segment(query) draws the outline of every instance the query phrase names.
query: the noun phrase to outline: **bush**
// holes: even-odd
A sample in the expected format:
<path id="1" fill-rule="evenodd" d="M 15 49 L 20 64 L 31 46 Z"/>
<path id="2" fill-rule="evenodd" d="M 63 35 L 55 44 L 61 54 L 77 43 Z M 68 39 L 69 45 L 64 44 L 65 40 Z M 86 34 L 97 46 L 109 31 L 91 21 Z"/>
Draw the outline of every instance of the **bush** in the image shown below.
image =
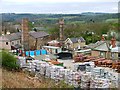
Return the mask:
<path id="1" fill-rule="evenodd" d="M 3 51 L 2 52 L 2 66 L 10 70 L 14 70 L 12 69 L 16 70 L 20 67 L 17 65 L 17 59 L 12 55 L 7 52 Z"/>

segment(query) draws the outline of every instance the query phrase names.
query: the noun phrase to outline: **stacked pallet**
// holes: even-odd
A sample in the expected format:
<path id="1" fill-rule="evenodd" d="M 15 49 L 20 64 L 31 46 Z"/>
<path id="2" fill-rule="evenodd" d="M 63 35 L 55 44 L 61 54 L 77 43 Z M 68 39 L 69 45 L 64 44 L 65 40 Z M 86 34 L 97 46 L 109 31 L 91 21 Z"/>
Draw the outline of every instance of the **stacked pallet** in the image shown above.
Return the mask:
<path id="1" fill-rule="evenodd" d="M 51 68 L 51 79 L 52 79 L 56 80 L 54 79 L 59 80 L 59 70 L 64 68 L 60 66 L 55 66 L 54 64 Z"/>
<path id="2" fill-rule="evenodd" d="M 84 73 L 80 76 L 82 76 L 81 79 L 81 86 L 80 84 L 81 88 L 89 88 L 90 86 L 91 77 L 91 73 Z"/>
<path id="3" fill-rule="evenodd" d="M 109 88 L 110 86 L 109 80 L 108 79 L 98 78 L 93 78 L 95 79 L 91 80 L 90 88 Z"/>
<path id="4" fill-rule="evenodd" d="M 59 81 L 64 80 L 66 84 L 73 85 L 74 87 L 89 88 L 109 88 L 110 86 L 110 84 L 114 86 L 114 87 L 118 87 L 118 81 L 120 81 L 117 76 L 118 76 L 120 75 L 115 75 L 113 71 L 113 73 L 109 73 L 109 71 L 107 68 L 106 70 L 102 67 L 94 67 L 94 63 L 92 62 L 87 62 L 74 64 L 74 70 L 66 69 L 63 68 L 65 67 L 53 65 L 56 63 L 59 63 L 54 61 L 53 60 L 53 64 L 48 62 L 38 60 L 34 60 L 32 61 L 28 61 L 26 64 L 24 61 L 24 65 L 26 65 L 26 70 L 30 71 L 31 72 L 35 72 L 37 77 L 40 76 L 44 76 L 52 79 L 56 81 Z M 23 63 L 21 59 L 21 67 Z M 86 68 L 81 68 L 81 66 L 85 67 Z M 111 81 L 111 83 L 110 82 L 108 81 Z M 81 70 L 78 70 L 79 69 Z"/>

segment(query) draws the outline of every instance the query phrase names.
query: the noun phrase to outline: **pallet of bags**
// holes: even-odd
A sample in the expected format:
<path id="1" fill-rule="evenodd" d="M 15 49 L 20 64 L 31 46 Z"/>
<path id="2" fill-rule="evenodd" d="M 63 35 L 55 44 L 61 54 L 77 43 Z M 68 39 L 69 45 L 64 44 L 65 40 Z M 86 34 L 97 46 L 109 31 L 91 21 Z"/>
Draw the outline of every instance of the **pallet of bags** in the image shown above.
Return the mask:
<path id="1" fill-rule="evenodd" d="M 110 84 L 108 79 L 99 78 L 95 78 L 95 79 L 91 81 L 90 88 L 110 88 Z"/>
<path id="2" fill-rule="evenodd" d="M 109 88 L 110 86 L 109 80 L 107 79 L 99 79 L 101 80 L 100 85 L 100 86 L 97 87 L 99 88 Z M 101 83 L 102 81 L 102 85 Z"/>
<path id="3" fill-rule="evenodd" d="M 119 82 L 120 78 L 119 75 L 120 77 L 119 73 L 117 73 L 113 72 L 112 74 L 111 72 L 110 79 L 111 81 L 113 86 L 116 88 L 120 87 L 119 86 L 120 80 Z"/>
<path id="4" fill-rule="evenodd" d="M 104 74 L 105 72 L 103 67 L 95 67 L 94 69 L 93 67 L 92 74 L 99 78 L 104 76 Z"/>
<path id="5" fill-rule="evenodd" d="M 44 76 L 45 76 L 46 69 L 46 65 L 47 64 L 43 63 L 40 65 L 40 74 Z"/>
<path id="6" fill-rule="evenodd" d="M 26 61 L 24 57 L 18 57 L 18 63 L 20 66 L 20 68 L 26 67 Z"/>
<path id="7" fill-rule="evenodd" d="M 49 78 L 51 77 L 51 69 L 52 65 L 48 64 L 46 66 L 46 72 L 45 76 Z"/>
<path id="8" fill-rule="evenodd" d="M 41 64 L 46 64 L 46 62 L 40 61 L 40 60 L 36 62 L 36 69 L 39 73 L 40 69 Z"/>
<path id="9" fill-rule="evenodd" d="M 77 88 L 78 87 L 80 86 L 80 79 L 81 77 L 79 72 L 75 71 L 74 73 L 73 71 L 73 81 L 72 85 Z"/>
<path id="10" fill-rule="evenodd" d="M 74 66 L 74 71 L 85 71 L 86 69 L 86 67 L 84 63 L 75 63 Z"/>
<path id="11" fill-rule="evenodd" d="M 90 71 L 89 73 L 82 73 L 81 76 L 81 88 L 86 88 L 84 87 L 89 88 L 90 87 L 91 75 Z"/>
<path id="12" fill-rule="evenodd" d="M 73 85 L 73 71 L 71 70 L 68 76 L 68 83 L 69 85 Z"/>
<path id="13" fill-rule="evenodd" d="M 53 80 L 58 79 L 59 79 L 59 69 L 63 69 L 63 67 L 59 66 L 52 65 L 51 70 L 51 79 L 55 79 Z"/>
<path id="14" fill-rule="evenodd" d="M 84 62 L 84 63 L 86 67 L 86 72 L 91 72 L 93 69 L 95 65 L 94 62 Z"/>
<path id="15" fill-rule="evenodd" d="M 59 80 L 64 80 L 65 74 L 65 69 L 59 69 Z"/>
<path id="16" fill-rule="evenodd" d="M 65 74 L 64 79 L 66 84 L 70 83 L 69 82 L 69 75 L 71 70 L 69 69 L 65 69 Z"/>
<path id="17" fill-rule="evenodd" d="M 36 67 L 34 63 L 32 61 L 28 61 L 30 62 L 27 62 L 27 70 L 31 72 L 35 72 L 35 67 Z"/>
<path id="18" fill-rule="evenodd" d="M 60 76 L 60 69 L 65 69 L 63 67 L 59 66 L 57 66 L 56 69 L 55 80 L 58 81 L 59 81 L 61 77 Z"/>

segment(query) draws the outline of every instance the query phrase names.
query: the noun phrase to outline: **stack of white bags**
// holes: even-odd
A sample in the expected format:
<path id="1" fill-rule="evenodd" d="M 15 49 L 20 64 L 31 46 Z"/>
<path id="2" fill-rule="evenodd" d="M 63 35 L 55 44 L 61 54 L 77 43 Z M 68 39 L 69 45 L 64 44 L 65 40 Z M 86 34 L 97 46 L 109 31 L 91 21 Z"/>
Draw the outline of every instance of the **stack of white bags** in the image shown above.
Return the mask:
<path id="1" fill-rule="evenodd" d="M 104 69 L 100 67 L 94 67 L 94 63 L 93 62 L 89 62 L 89 63 L 88 62 L 80 64 L 78 63 L 74 64 L 74 70 L 68 69 L 64 69 L 64 67 L 60 66 L 55 66 L 57 65 L 50 64 L 46 62 L 39 60 L 28 61 L 26 64 L 26 61 L 23 59 L 25 58 L 19 58 L 21 68 L 22 67 L 26 67 L 26 71 L 27 70 L 31 72 L 34 72 L 39 75 L 46 76 L 44 77 L 50 78 L 56 81 L 60 81 L 62 80 L 67 84 L 75 86 L 73 87 L 89 88 L 109 88 L 110 86 L 110 81 L 108 80 L 111 80 L 112 84 L 116 87 L 118 87 L 118 77 L 114 77 L 114 74 L 113 77 L 111 72 L 111 74 L 109 73 L 105 75 L 104 75 L 105 71 L 106 70 L 102 70 Z M 78 70 L 77 72 L 77 67 L 78 69 L 79 65 L 85 65 L 83 64 L 90 64 L 90 67 L 89 65 L 86 67 L 86 71 L 82 71 Z M 106 77 L 101 77 L 103 76 L 105 76 Z M 117 76 L 116 74 L 115 76 Z"/>
<path id="2" fill-rule="evenodd" d="M 90 72 L 88 73 L 81 73 L 81 88 L 89 88 L 90 86 L 91 77 L 91 73 Z"/>

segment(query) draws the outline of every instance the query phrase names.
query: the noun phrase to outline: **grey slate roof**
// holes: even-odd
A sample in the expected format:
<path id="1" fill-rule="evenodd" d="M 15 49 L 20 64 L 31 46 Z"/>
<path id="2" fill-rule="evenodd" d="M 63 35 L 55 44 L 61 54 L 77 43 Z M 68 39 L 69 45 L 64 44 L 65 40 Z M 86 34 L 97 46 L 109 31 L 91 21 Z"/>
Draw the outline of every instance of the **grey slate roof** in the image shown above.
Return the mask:
<path id="1" fill-rule="evenodd" d="M 85 42 L 85 39 L 82 37 L 78 38 L 70 38 L 70 40 L 74 43 L 78 42 L 79 39 L 81 42 Z"/>
<path id="2" fill-rule="evenodd" d="M 4 37 L 8 39 L 10 41 L 18 40 L 21 39 L 22 33 L 20 32 L 16 32 L 18 33 L 14 33 L 7 35 L 1 37 L 3 38 Z M 29 32 L 29 36 L 30 35 L 35 38 L 39 38 L 50 35 L 43 31 L 37 32 L 32 31 L 34 32 Z M 2 39 L 2 41 L 3 41 L 3 40 Z"/>
<path id="3" fill-rule="evenodd" d="M 96 50 L 105 51 L 106 51 L 110 50 L 110 46 L 108 42 L 106 41 L 97 41 L 97 42 L 93 44 L 94 43 L 89 44 L 88 47 L 89 48 Z M 96 48 L 99 46 L 101 46 L 101 48 Z M 104 43 L 106 43 L 107 47 L 106 47 Z"/>
<path id="4" fill-rule="evenodd" d="M 39 38 L 44 37 L 49 35 L 49 34 L 43 31 L 39 31 L 41 32 L 33 32 L 29 33 L 32 37 L 37 38 Z"/>
<path id="5" fill-rule="evenodd" d="M 9 40 L 12 41 L 17 40 L 21 38 L 21 32 L 16 32 L 18 33 L 14 33 L 7 35 L 1 37 L 5 37 Z"/>
<path id="6" fill-rule="evenodd" d="M 98 46 L 103 44 L 104 43 L 106 42 L 104 41 L 97 41 L 96 43 L 92 43 L 87 46 L 90 48 L 96 48 Z"/>

